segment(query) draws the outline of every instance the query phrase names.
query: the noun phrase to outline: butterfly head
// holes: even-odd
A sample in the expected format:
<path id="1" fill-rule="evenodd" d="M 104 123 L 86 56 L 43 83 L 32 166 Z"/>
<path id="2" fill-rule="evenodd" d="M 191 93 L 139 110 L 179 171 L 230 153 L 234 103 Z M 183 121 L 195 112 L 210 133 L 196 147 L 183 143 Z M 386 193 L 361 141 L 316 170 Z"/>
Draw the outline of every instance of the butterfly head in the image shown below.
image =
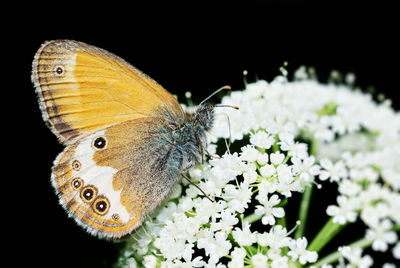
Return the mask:
<path id="1" fill-rule="evenodd" d="M 199 129 L 205 131 L 207 131 L 211 129 L 213 125 L 214 119 L 214 106 L 210 104 L 206 103 L 199 106 L 196 110 L 194 116 L 193 125 Z"/>

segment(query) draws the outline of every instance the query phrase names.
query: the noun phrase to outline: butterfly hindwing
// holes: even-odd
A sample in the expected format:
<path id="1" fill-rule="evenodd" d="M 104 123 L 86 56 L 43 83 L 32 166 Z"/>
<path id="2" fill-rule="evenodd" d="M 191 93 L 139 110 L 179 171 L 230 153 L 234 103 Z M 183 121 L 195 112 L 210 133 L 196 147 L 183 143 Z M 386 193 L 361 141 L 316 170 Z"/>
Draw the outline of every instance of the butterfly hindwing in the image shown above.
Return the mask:
<path id="1" fill-rule="evenodd" d="M 179 178 L 179 167 L 183 164 L 178 152 L 171 152 L 177 149 L 163 138 L 168 130 L 168 123 L 162 117 L 154 118 L 147 117 L 128 121 L 95 132 L 67 147 L 58 157 L 53 168 L 52 182 L 57 192 L 60 196 L 60 202 L 74 218 L 90 232 L 99 236 L 114 239 L 123 237 L 133 232 L 141 223 L 147 215 L 153 211 L 158 204 L 163 201 L 172 187 Z"/>

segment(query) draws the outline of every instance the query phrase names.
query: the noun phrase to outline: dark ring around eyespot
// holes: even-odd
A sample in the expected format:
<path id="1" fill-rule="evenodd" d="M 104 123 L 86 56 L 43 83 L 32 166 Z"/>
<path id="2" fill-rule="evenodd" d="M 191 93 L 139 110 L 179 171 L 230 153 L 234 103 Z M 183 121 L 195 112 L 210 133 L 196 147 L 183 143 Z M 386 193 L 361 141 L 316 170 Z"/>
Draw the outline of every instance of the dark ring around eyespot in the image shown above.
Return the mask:
<path id="1" fill-rule="evenodd" d="M 79 177 L 77 177 L 75 178 L 71 181 L 72 188 L 75 190 L 79 190 L 82 187 L 84 183 L 82 179 Z"/>
<path id="2" fill-rule="evenodd" d="M 81 199 L 85 202 L 90 203 L 96 198 L 98 191 L 96 187 L 92 185 L 87 185 L 81 189 L 80 195 Z"/>
<path id="3" fill-rule="evenodd" d="M 103 215 L 107 214 L 108 211 L 110 207 L 110 205 L 109 201 L 105 196 L 101 195 L 96 198 L 92 205 L 92 210 L 93 208 L 94 212 L 102 216 Z"/>
<path id="4" fill-rule="evenodd" d="M 56 76 L 60 76 L 59 77 L 64 75 L 65 71 L 65 69 L 63 65 L 56 65 L 54 68 L 54 72 Z"/>
<path id="5" fill-rule="evenodd" d="M 79 171 L 81 167 L 81 163 L 77 160 L 74 160 L 72 163 L 72 167 L 75 171 Z"/>
<path id="6" fill-rule="evenodd" d="M 107 144 L 107 140 L 105 136 L 99 136 L 95 138 L 92 143 L 92 147 L 96 150 L 101 150 L 106 148 Z"/>

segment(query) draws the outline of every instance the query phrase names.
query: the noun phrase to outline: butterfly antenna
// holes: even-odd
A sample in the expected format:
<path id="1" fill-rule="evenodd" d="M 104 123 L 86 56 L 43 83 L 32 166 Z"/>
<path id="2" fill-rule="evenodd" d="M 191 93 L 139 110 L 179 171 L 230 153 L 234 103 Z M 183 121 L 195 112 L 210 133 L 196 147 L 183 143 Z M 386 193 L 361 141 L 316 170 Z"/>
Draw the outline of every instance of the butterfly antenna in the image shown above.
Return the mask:
<path id="1" fill-rule="evenodd" d="M 193 185 L 202 192 L 204 196 L 210 200 L 212 202 L 216 202 L 208 196 L 201 188 L 188 177 L 183 173 L 180 174 L 187 180 L 187 181 Z"/>
<path id="2" fill-rule="evenodd" d="M 218 89 L 209 96 L 206 98 L 201 102 L 200 102 L 199 106 L 200 106 L 205 102 L 211 98 L 213 96 L 221 91 L 227 89 L 225 90 L 229 90 L 232 88 L 228 85 L 226 85 Z"/>
<path id="3" fill-rule="evenodd" d="M 221 107 L 225 107 L 232 108 L 238 110 L 239 110 L 239 107 L 234 105 L 230 105 L 218 104 L 219 105 L 215 105 L 213 106 L 218 108 Z"/>

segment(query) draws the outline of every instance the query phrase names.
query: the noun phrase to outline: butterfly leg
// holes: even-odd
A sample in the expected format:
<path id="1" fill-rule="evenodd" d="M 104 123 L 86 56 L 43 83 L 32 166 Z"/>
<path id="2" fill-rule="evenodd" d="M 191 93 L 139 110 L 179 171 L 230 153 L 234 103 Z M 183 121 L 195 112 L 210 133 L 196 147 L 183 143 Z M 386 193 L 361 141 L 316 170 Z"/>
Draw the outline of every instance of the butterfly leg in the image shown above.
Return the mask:
<path id="1" fill-rule="evenodd" d="M 207 149 L 205 149 L 205 153 L 211 158 L 220 159 L 222 158 L 218 155 L 214 154 L 214 155 L 210 153 Z"/>
<path id="2" fill-rule="evenodd" d="M 202 192 L 204 196 L 210 200 L 212 202 L 216 202 L 208 196 L 202 189 L 187 176 L 183 173 L 180 174 L 187 180 L 187 181 L 193 185 Z"/>

